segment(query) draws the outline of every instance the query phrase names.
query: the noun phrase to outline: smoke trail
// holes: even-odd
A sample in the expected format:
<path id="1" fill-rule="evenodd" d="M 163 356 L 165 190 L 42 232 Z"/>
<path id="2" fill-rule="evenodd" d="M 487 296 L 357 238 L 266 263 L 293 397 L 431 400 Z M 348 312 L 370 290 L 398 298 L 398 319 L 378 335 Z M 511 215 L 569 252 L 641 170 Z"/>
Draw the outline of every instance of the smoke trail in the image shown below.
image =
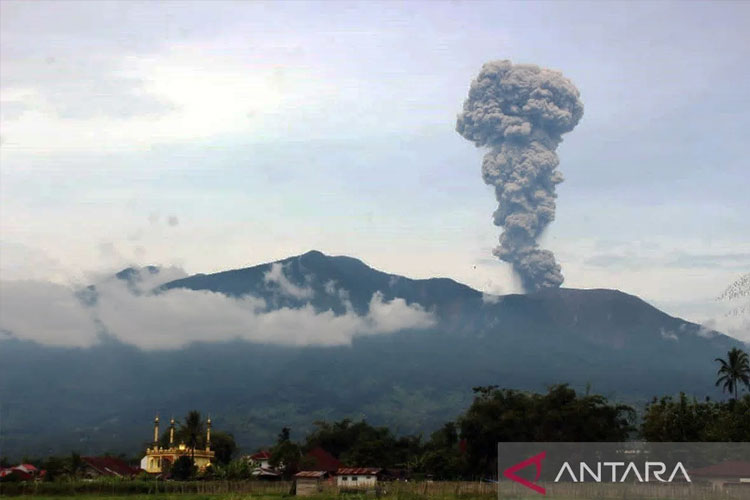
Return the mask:
<path id="1" fill-rule="evenodd" d="M 540 249 L 536 240 L 555 216 L 555 185 L 563 181 L 562 173 L 555 170 L 559 162 L 555 149 L 562 140 L 561 136 L 575 127 L 584 113 L 577 88 L 559 72 L 530 65 L 513 65 L 509 60 L 485 63 L 478 76 L 472 83 L 462 111 L 458 116 L 456 130 L 465 138 L 474 142 L 477 147 L 486 146 L 490 148 L 483 161 L 482 170 L 484 182 L 494 186 L 498 207 L 494 214 L 494 224 L 504 228 L 493 254 L 502 260 L 511 263 L 527 291 L 534 291 L 548 287 L 558 287 L 564 282 L 560 267 L 551 251 Z"/>

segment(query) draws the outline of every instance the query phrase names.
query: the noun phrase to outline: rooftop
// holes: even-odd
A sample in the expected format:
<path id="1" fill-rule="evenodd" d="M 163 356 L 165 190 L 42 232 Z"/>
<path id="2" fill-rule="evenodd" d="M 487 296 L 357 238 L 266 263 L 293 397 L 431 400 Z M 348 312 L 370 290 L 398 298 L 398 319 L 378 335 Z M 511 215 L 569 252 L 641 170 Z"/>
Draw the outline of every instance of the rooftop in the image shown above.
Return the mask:
<path id="1" fill-rule="evenodd" d="M 380 468 L 375 468 L 361 467 L 359 468 L 339 468 L 337 471 L 337 475 L 376 475 L 380 473 L 382 469 Z"/>
<path id="2" fill-rule="evenodd" d="M 298 478 L 313 478 L 317 479 L 326 477 L 329 473 L 326 471 L 300 471 L 293 477 Z"/>

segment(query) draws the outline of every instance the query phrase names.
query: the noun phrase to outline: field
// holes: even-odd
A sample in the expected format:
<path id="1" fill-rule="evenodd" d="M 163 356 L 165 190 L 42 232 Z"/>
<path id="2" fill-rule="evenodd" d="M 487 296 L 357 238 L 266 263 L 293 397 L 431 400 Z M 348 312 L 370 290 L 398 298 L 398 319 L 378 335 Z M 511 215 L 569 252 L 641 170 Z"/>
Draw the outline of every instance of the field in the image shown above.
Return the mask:
<path id="1" fill-rule="evenodd" d="M 238 500 L 242 499 L 263 500 L 290 500 L 291 483 L 269 483 L 249 481 L 171 482 L 135 481 L 86 481 L 50 483 L 0 484 L 0 496 L 6 497 L 44 499 L 86 498 L 108 500 Z M 388 500 L 452 500 L 537 499 L 542 497 L 519 486 L 504 484 L 502 493 L 498 495 L 497 484 L 473 482 L 412 482 L 408 483 L 386 483 L 381 490 L 355 493 L 340 492 L 332 485 L 326 485 L 319 495 L 305 498 L 312 500 L 367 500 L 377 498 Z M 714 491 L 710 487 L 681 485 L 636 485 L 616 484 L 570 484 L 556 484 L 554 490 L 548 491 L 546 496 L 562 500 L 583 499 L 714 500 L 730 500 L 750 498 L 750 487 L 727 488 L 723 491 Z"/>

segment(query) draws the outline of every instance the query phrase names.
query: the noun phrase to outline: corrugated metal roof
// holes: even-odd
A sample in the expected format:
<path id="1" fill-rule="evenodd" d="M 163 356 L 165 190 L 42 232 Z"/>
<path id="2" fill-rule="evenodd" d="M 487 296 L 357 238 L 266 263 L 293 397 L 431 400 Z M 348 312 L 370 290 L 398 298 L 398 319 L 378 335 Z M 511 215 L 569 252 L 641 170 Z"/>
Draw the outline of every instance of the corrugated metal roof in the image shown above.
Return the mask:
<path id="1" fill-rule="evenodd" d="M 359 467 L 361 468 L 339 468 L 337 471 L 337 475 L 376 475 L 380 473 L 382 469 L 380 468 L 366 468 Z"/>
<path id="2" fill-rule="evenodd" d="M 293 477 L 300 478 L 321 478 L 325 477 L 328 473 L 327 471 L 301 471 L 294 475 L 296 476 Z"/>

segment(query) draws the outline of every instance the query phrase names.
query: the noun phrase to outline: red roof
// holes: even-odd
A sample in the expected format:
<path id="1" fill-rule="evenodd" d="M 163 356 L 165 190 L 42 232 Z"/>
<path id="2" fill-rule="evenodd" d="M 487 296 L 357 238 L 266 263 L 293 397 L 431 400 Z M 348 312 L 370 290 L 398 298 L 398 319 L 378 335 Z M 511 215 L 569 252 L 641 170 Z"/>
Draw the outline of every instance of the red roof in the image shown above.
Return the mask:
<path id="1" fill-rule="evenodd" d="M 294 477 L 299 478 L 312 478 L 316 479 L 325 478 L 328 474 L 326 470 L 316 471 L 307 470 L 305 471 L 301 471 L 294 475 Z"/>
<path id="2" fill-rule="evenodd" d="M 140 470 L 140 469 L 132 467 L 122 460 L 114 457 L 81 457 L 82 461 L 91 467 L 99 473 L 106 476 L 127 477 L 135 476 Z"/>
<path id="3" fill-rule="evenodd" d="M 341 464 L 339 460 L 321 447 L 316 447 L 308 452 L 306 456 L 312 463 L 306 467 L 307 470 L 326 471 L 334 473 L 338 470 Z"/>
<path id="4" fill-rule="evenodd" d="M 264 450 L 251 455 L 250 458 L 253 460 L 269 460 L 271 457 L 270 451 Z"/>
<path id="5" fill-rule="evenodd" d="M 750 462 L 732 461 L 722 462 L 722 463 L 709 466 L 702 468 L 689 471 L 689 474 L 701 477 L 725 477 L 750 478 Z"/>
<path id="6" fill-rule="evenodd" d="M 376 475 L 380 473 L 382 469 L 378 468 L 368 468 L 339 468 L 337 471 L 337 475 Z"/>
<path id="7" fill-rule="evenodd" d="M 0 469 L 0 479 L 8 476 L 13 475 L 17 478 L 24 481 L 29 480 L 33 480 L 35 475 L 37 474 L 38 469 L 32 465 L 28 464 L 23 464 L 9 468 Z"/>

